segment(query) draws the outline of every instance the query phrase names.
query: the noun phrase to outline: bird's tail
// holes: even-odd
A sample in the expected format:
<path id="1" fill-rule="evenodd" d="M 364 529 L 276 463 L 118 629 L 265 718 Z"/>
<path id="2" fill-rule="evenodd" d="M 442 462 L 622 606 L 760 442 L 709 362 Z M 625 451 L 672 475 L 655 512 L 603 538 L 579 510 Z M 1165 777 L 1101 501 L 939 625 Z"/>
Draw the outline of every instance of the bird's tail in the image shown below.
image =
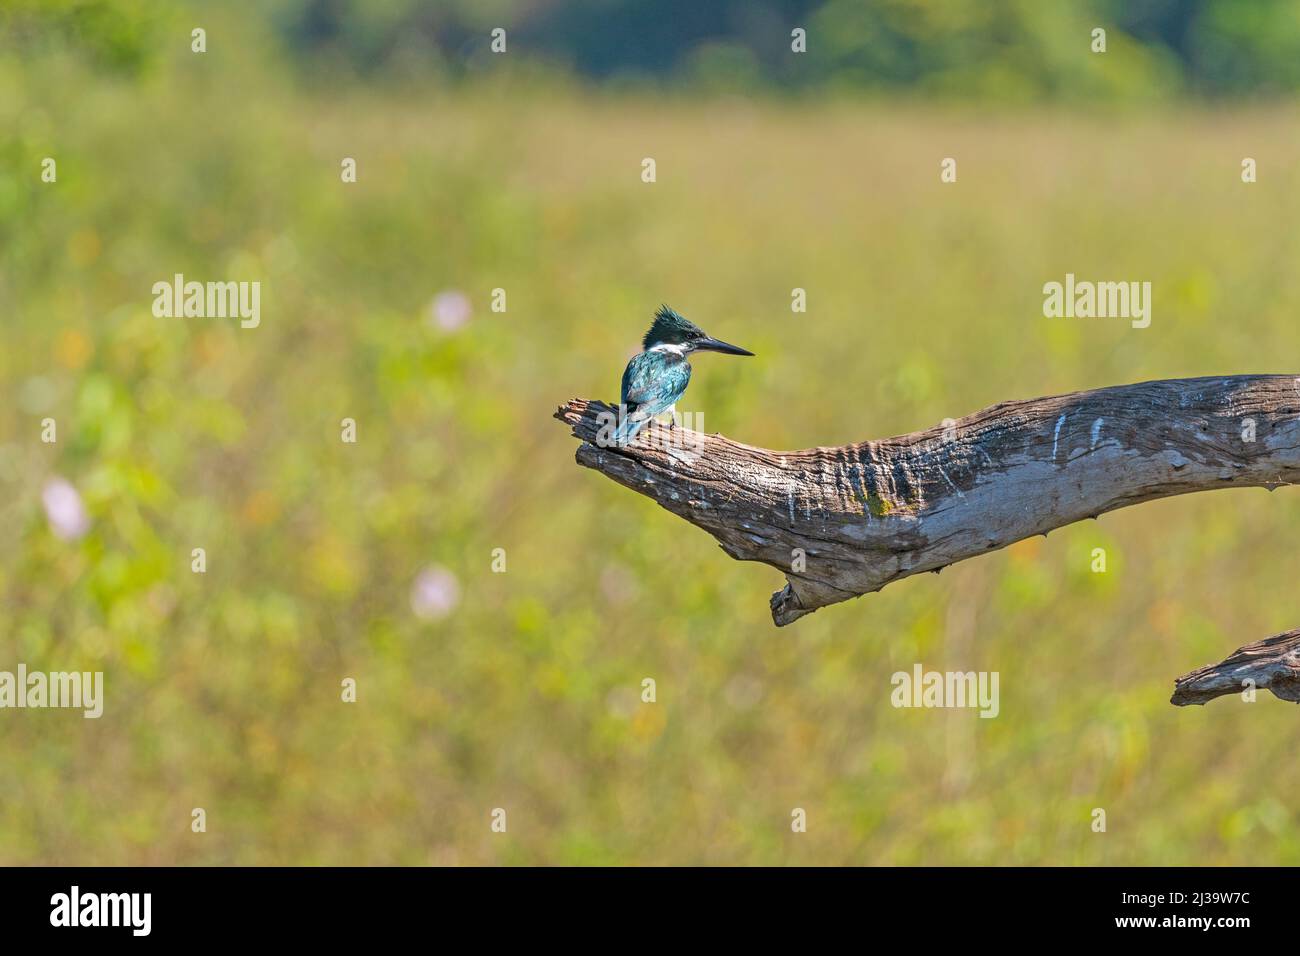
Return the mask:
<path id="1" fill-rule="evenodd" d="M 622 445 L 631 441 L 646 423 L 650 420 L 648 416 L 639 418 L 625 414 L 615 430 L 614 437 L 616 443 Z"/>

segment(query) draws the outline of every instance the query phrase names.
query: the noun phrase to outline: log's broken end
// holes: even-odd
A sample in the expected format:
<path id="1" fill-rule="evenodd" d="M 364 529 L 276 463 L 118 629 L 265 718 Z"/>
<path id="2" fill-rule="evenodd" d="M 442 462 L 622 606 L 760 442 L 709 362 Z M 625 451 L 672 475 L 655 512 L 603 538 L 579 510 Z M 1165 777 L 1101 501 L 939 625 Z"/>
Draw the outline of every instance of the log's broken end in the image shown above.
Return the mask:
<path id="1" fill-rule="evenodd" d="M 785 626 L 814 611 L 816 608 L 808 609 L 803 606 L 789 581 L 783 588 L 773 593 L 770 600 L 771 611 L 773 620 L 776 626 L 780 627 Z"/>
<path id="2" fill-rule="evenodd" d="M 555 418 L 571 426 L 573 435 L 583 441 L 594 442 L 600 430 L 599 416 L 603 412 L 617 413 L 617 408 L 598 401 L 575 398 L 558 407 L 554 414 Z"/>

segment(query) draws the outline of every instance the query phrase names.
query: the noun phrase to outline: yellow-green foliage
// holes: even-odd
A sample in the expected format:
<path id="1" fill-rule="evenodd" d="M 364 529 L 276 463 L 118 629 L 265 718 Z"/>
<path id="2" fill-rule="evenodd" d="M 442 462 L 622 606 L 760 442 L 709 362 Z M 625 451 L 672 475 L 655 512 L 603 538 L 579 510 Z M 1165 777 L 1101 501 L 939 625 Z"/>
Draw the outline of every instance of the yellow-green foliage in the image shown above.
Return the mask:
<path id="1" fill-rule="evenodd" d="M 849 104 L 596 97 L 548 80 L 486 76 L 463 88 L 290 81 L 257 46 L 218 42 L 194 56 L 182 34 L 175 57 L 135 77 L 94 74 L 68 57 L 0 62 L 0 521 L 0 668 L 103 669 L 108 702 L 97 722 L 66 711 L 0 711 L 0 863 L 281 863 L 1298 863 L 1296 710 L 1273 699 L 1171 708 L 1172 677 L 1300 621 L 1293 578 L 1300 495 L 1249 489 L 1151 503 L 900 584 L 775 630 L 766 606 L 779 574 L 726 558 L 706 535 L 573 461 L 574 443 L 550 413 L 570 396 L 614 398 L 624 363 L 661 300 L 759 358 L 701 357 L 681 410 L 706 412 L 705 428 L 771 448 L 831 444 L 928 428 L 998 401 L 1166 376 L 1300 370 L 1300 151 L 1292 111 L 1136 114 L 946 112 Z M 890 675 L 914 665 L 1001 672 L 1001 715 L 891 708 Z M 1153 322 L 1043 319 L 1041 286 L 1064 276 L 1153 282 Z M 151 285 L 180 271 L 189 279 L 262 281 L 262 323 L 153 317 Z M 39 489 L 56 474 L 83 494 L 94 529 L 74 544 L 51 535 Z M 411 582 L 435 566 L 459 581 L 459 606 L 438 621 L 412 614 Z M 474 314 L 455 332 L 429 321 L 430 301 L 445 290 L 464 291 Z M 1242 156 L 1259 160 L 1259 183 L 1240 182 Z M 39 182 L 42 157 L 58 159 L 58 183 Z M 958 159 L 958 182 L 940 184 L 939 161 Z M 357 158 L 358 183 L 340 183 L 341 158 Z M 808 314 L 790 314 L 792 288 L 807 289 Z M 58 420 L 58 444 L 38 441 L 45 416 Z M 492 808 L 508 810 L 508 833 L 489 832 Z M 808 810 L 808 833 L 789 832 L 793 807 Z M 207 810 L 208 833 L 190 833 L 191 808 Z M 1091 808 L 1107 809 L 1108 833 L 1090 831 Z M 207 574 L 190 573 L 193 547 L 207 549 Z M 1092 548 L 1107 548 L 1107 574 L 1091 573 Z M 357 420 L 358 443 L 340 442 L 342 418 Z M 343 678 L 357 679 L 358 702 L 340 702 Z M 645 156 L 657 159 L 657 184 L 640 182 Z M 488 309 L 496 287 L 507 290 L 507 313 Z M 506 549 L 507 573 L 491 572 L 493 548 Z M 657 703 L 640 702 L 645 677 L 657 681 Z"/>

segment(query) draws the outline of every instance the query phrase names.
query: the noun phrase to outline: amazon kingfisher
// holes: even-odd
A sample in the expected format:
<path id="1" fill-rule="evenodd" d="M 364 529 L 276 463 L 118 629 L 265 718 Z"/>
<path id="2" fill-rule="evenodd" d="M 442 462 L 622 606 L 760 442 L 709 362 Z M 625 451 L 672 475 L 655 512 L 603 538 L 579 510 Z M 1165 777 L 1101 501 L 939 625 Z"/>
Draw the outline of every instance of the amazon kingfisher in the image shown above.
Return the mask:
<path id="1" fill-rule="evenodd" d="M 616 443 L 624 444 L 632 439 L 647 422 L 656 416 L 665 413 L 675 414 L 675 404 L 687 388 L 691 375 L 688 357 L 694 351 L 714 351 L 732 355 L 751 356 L 755 353 L 711 337 L 693 323 L 666 305 L 662 305 L 655 314 L 653 323 L 643 339 L 643 350 L 629 361 L 622 378 L 620 399 L 625 411 L 615 434 Z"/>

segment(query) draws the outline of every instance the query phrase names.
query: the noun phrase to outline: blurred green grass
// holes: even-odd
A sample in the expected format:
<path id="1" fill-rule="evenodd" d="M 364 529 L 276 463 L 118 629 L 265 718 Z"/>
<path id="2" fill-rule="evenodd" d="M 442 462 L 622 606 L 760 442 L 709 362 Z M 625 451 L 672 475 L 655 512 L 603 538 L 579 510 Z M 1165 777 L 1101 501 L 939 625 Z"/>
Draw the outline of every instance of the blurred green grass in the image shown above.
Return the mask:
<path id="1" fill-rule="evenodd" d="M 1007 399 L 1162 377 L 1297 370 L 1298 136 L 1289 109 L 1015 113 L 584 93 L 554 79 L 489 78 L 458 88 L 307 87 L 276 72 L 258 50 L 220 45 L 132 79 L 107 77 L 58 56 L 0 67 L 0 296 L 6 339 L 0 358 L 0 667 L 104 670 L 108 702 L 98 722 L 60 710 L 5 713 L 0 785 L 0 864 L 1176 863 L 1300 863 L 1289 752 L 1296 712 L 1271 698 L 1182 710 L 1167 704 L 1173 677 L 1297 621 L 1289 557 L 1300 523 L 1293 491 L 1240 490 L 1141 505 L 774 628 L 766 606 L 777 572 L 728 560 L 705 535 L 573 461 L 574 443 L 550 413 L 570 396 L 614 398 L 623 365 L 660 300 L 760 354 L 745 364 L 702 358 L 684 406 L 730 437 L 769 447 L 800 447 L 900 434 Z M 1001 672 L 1001 716 L 891 709 L 889 675 L 920 660 L 929 668 Z M 1041 284 L 1065 275 L 1153 282 L 1153 325 L 1042 319 Z M 150 286 L 179 272 L 188 278 L 262 281 L 262 323 L 152 317 Z M 76 544 L 52 536 L 39 501 L 49 476 L 65 475 L 84 495 L 94 529 Z M 449 569 L 461 589 L 454 612 L 434 621 L 412 613 L 411 583 L 425 567 Z M 456 331 L 429 321 L 435 294 L 464 291 L 474 314 Z M 959 182 L 940 186 L 938 161 L 958 157 Z M 1241 157 L 1259 159 L 1260 183 L 1240 183 Z M 491 808 L 508 809 L 508 835 L 489 833 Z M 1108 575 L 1088 572 L 1094 546 L 1108 548 Z M 41 157 L 58 159 L 58 184 L 39 182 Z M 790 314 L 791 288 L 808 290 L 808 315 Z M 339 182 L 342 157 L 358 159 L 359 182 Z M 58 444 L 39 443 L 43 417 L 58 420 Z M 358 421 L 358 444 L 339 442 L 341 418 Z M 190 833 L 190 808 L 206 808 L 208 833 Z M 808 833 L 789 833 L 794 806 L 808 810 Z M 342 678 L 358 680 L 358 703 L 339 702 Z M 193 547 L 207 548 L 208 573 L 190 573 Z M 1090 832 L 1091 808 L 1107 809 L 1108 833 Z M 642 157 L 657 159 L 658 183 L 640 182 Z M 642 678 L 656 678 L 658 703 L 639 702 Z M 508 572 L 491 573 L 492 549 L 505 548 Z M 496 287 L 508 291 L 508 312 L 488 309 Z"/>

